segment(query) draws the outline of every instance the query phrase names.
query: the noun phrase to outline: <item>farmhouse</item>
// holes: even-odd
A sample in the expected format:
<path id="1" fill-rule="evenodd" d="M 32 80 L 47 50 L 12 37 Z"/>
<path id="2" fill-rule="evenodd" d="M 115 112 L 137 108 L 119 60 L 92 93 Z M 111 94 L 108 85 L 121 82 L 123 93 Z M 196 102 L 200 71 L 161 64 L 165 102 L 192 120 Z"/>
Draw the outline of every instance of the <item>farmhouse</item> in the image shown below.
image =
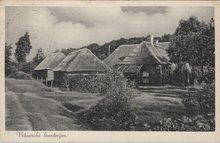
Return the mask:
<path id="1" fill-rule="evenodd" d="M 47 85 L 48 80 L 49 81 L 53 81 L 54 79 L 54 73 L 53 69 L 66 57 L 63 53 L 57 52 L 59 53 L 54 53 L 47 56 L 34 70 L 34 77 L 37 79 L 41 80 L 42 82 L 45 81 Z"/>
<path id="2" fill-rule="evenodd" d="M 104 60 L 106 64 L 107 64 L 124 75 L 126 77 L 131 80 L 133 80 L 139 85 L 160 85 L 164 84 L 166 75 L 165 71 L 170 66 L 169 59 L 166 49 L 169 45 L 169 42 L 161 43 L 155 42 L 157 43 L 153 43 L 153 37 L 151 37 L 151 42 L 144 41 L 139 44 L 129 45 L 122 45 L 116 50 L 106 59 Z"/>
<path id="3" fill-rule="evenodd" d="M 64 75 L 64 74 L 68 74 L 85 75 L 100 75 L 104 74 L 107 70 L 111 70 L 106 64 L 95 56 L 89 49 L 85 48 L 73 52 L 71 53 L 56 66 L 53 70 L 55 73 L 55 79 L 58 80 L 62 79 Z"/>

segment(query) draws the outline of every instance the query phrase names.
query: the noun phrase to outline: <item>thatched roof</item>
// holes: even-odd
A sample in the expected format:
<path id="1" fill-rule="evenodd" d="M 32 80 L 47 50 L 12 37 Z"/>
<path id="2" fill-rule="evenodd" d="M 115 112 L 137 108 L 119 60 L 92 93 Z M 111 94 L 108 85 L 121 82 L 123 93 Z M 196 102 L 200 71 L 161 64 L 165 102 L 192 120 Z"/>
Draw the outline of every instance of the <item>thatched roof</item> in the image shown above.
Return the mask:
<path id="1" fill-rule="evenodd" d="M 170 44 L 170 42 L 160 42 L 156 44 L 155 45 L 160 47 L 164 49 L 168 49 L 168 48 Z"/>
<path id="2" fill-rule="evenodd" d="M 113 67 L 123 61 L 124 58 L 136 47 L 137 47 L 138 44 L 134 44 L 130 45 L 120 45 L 112 54 L 107 57 L 104 61 L 108 66 Z"/>
<path id="3" fill-rule="evenodd" d="M 104 72 L 111 69 L 106 65 L 106 64 L 95 56 L 89 49 L 85 48 L 73 52 L 68 55 L 57 67 L 52 70 L 57 71 L 74 72 Z"/>
<path id="4" fill-rule="evenodd" d="M 169 58 L 167 53 L 165 49 L 158 46 L 149 42 L 143 41 L 142 43 L 137 46 L 136 47 L 136 48 L 132 50 L 129 54 L 120 64 L 154 64 L 167 64 L 169 62 Z"/>
<path id="5" fill-rule="evenodd" d="M 66 56 L 62 53 L 58 52 L 59 53 L 54 53 L 47 56 L 34 70 L 39 70 L 52 69 L 56 67 Z"/>
<path id="6" fill-rule="evenodd" d="M 144 64 L 139 65 L 137 64 L 133 64 L 131 65 L 116 65 L 115 69 L 119 72 L 128 73 L 136 73 L 140 70 L 143 65 Z"/>

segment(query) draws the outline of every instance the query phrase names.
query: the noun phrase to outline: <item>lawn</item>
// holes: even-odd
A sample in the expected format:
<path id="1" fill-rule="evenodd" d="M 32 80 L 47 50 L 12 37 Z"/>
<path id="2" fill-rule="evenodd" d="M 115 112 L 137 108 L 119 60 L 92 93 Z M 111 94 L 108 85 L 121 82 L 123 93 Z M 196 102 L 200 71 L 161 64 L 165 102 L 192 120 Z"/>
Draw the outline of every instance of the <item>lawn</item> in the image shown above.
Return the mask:
<path id="1" fill-rule="evenodd" d="M 77 113 L 88 109 L 92 106 L 97 105 L 95 104 L 104 97 L 93 93 L 65 92 L 52 88 L 46 87 L 41 83 L 37 81 L 33 80 L 26 80 L 6 79 L 6 129 L 9 130 L 84 130 L 80 124 L 77 120 Z M 141 95 L 132 101 L 132 105 L 137 109 L 138 119 L 141 122 L 152 122 L 167 117 L 177 117 L 181 116 L 185 114 L 185 109 L 181 101 L 185 94 L 189 92 L 194 92 L 187 89 L 169 88 L 161 88 L 157 88 L 141 89 Z"/>
<path id="2" fill-rule="evenodd" d="M 173 118 L 177 118 L 182 116 L 186 114 L 184 105 L 182 103 L 182 98 L 188 93 L 193 91 L 186 90 L 180 89 L 181 90 L 175 89 L 157 89 L 151 90 L 153 89 L 142 90 L 141 94 L 139 97 L 135 98 L 133 102 L 133 106 L 136 107 L 138 116 L 139 118 L 139 122 L 145 123 L 154 122 L 161 119 L 170 117 Z"/>

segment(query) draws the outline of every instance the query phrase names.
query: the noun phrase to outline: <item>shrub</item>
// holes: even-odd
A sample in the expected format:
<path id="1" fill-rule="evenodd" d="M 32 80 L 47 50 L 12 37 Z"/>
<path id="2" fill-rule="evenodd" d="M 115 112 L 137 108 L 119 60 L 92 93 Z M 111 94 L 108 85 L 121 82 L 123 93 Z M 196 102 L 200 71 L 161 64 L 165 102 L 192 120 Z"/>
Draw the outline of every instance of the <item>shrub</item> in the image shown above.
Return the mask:
<path id="1" fill-rule="evenodd" d="M 20 71 L 22 71 L 26 73 L 32 74 L 34 70 L 35 66 L 33 62 L 31 61 L 32 62 L 22 63 L 19 64 L 20 67 Z"/>
<path id="2" fill-rule="evenodd" d="M 203 89 L 199 91 L 195 94 L 194 95 L 190 94 L 182 101 L 191 117 L 195 116 L 194 119 L 194 128 L 193 130 L 211 131 L 215 130 L 215 84 L 213 83 L 209 84 L 205 84 L 203 85 Z"/>
<path id="3" fill-rule="evenodd" d="M 29 80 L 33 79 L 30 74 L 28 74 L 22 71 L 18 71 L 18 72 L 13 73 L 8 76 L 8 78 L 20 79 L 25 80 Z"/>
<path id="4" fill-rule="evenodd" d="M 196 116 L 193 118 L 188 117 L 184 116 L 180 119 L 165 118 L 159 121 L 149 125 L 147 124 L 145 124 L 145 130 L 158 131 L 213 131 L 215 130 L 214 117 L 212 116 L 208 119 L 203 116 L 199 115 L 200 116 Z"/>
<path id="5" fill-rule="evenodd" d="M 214 67 L 208 67 L 207 72 L 206 71 L 201 79 L 201 81 L 202 81 L 207 84 L 211 84 L 214 83 L 215 79 L 215 71 Z"/>
<path id="6" fill-rule="evenodd" d="M 182 100 L 182 102 L 185 106 L 187 110 L 190 115 L 200 114 L 205 115 L 216 112 L 215 111 L 215 87 L 214 83 L 212 84 L 207 84 L 204 85 L 202 90 L 197 91 L 197 93 L 192 93 L 187 95 L 187 97 Z"/>
<path id="7" fill-rule="evenodd" d="M 8 76 L 12 74 L 15 74 L 17 71 L 17 67 L 16 63 L 10 62 L 10 64 L 6 65 L 5 70 L 5 75 Z"/>
<path id="8" fill-rule="evenodd" d="M 64 85 L 67 89 L 68 87 L 70 91 L 87 92 L 93 93 L 97 93 L 101 92 L 102 88 L 102 84 L 103 84 L 101 80 L 102 77 L 99 75 L 77 75 L 69 74 L 65 74 L 64 79 Z"/>
<path id="9" fill-rule="evenodd" d="M 104 78 L 102 78 L 103 88 L 101 94 L 106 96 L 105 98 L 101 100 L 98 104 L 92 107 L 88 110 L 80 113 L 80 120 L 85 124 L 92 128 L 94 130 L 131 130 L 134 128 L 136 116 L 134 108 L 131 107 L 130 102 L 133 98 L 139 95 L 139 92 L 134 89 L 131 84 L 128 85 L 127 81 L 117 73 L 113 72 L 108 72 Z"/>
<path id="10" fill-rule="evenodd" d="M 184 105 L 186 109 L 186 114 L 187 112 L 189 116 L 198 115 L 200 112 L 199 105 L 196 95 L 192 94 L 185 95 L 188 97 L 185 97 L 182 101 L 182 102 Z"/>

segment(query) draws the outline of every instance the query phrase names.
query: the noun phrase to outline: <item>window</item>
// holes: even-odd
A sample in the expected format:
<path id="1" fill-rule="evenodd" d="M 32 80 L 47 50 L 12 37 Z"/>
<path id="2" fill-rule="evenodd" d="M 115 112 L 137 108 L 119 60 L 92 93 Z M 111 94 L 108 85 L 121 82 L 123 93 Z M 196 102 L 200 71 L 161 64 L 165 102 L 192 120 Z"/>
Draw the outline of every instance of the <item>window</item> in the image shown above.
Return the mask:
<path id="1" fill-rule="evenodd" d="M 142 77 L 149 77 L 149 72 L 145 71 L 143 71 L 142 75 L 143 73 Z"/>
<path id="2" fill-rule="evenodd" d="M 145 84 L 149 84 L 150 82 L 150 78 L 149 80 L 150 76 L 150 75 L 148 71 L 143 71 L 142 76 L 142 82 Z"/>

